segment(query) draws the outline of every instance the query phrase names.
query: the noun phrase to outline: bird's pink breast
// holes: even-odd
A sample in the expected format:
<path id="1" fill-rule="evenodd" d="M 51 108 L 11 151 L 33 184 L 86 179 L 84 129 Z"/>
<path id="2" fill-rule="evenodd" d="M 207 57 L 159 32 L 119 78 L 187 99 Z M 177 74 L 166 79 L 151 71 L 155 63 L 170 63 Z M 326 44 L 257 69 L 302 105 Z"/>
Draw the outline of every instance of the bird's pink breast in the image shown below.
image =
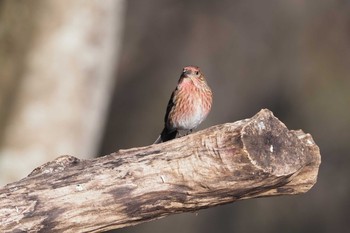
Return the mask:
<path id="1" fill-rule="evenodd" d="M 200 88 L 189 81 L 183 82 L 179 88 L 178 93 L 175 105 L 170 114 L 172 115 L 170 124 L 175 128 L 182 130 L 188 130 L 196 128 L 207 116 L 210 110 L 211 104 L 211 96 L 206 95 L 206 91 Z"/>

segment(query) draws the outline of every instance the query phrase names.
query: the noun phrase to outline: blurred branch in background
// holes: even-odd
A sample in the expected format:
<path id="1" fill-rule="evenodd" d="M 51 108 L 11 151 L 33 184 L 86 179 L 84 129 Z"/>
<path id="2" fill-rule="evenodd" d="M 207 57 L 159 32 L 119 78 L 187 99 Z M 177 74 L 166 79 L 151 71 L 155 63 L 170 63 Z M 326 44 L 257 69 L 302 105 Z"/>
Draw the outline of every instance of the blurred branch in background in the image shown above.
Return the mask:
<path id="1" fill-rule="evenodd" d="M 76 154 L 84 158 L 90 157 L 97 152 L 108 106 L 113 88 L 119 48 L 121 41 L 121 28 L 123 24 L 124 8 L 124 1 L 102 1 L 36 1 L 35 3 L 23 1 L 1 1 L 1 8 L 0 67 L 0 136 L 0 185 L 19 179 L 29 172 L 32 167 L 53 159 L 59 154 Z"/>
<path id="2" fill-rule="evenodd" d="M 134 225 L 178 213 L 189 212 L 246 199 L 271 196 L 306 193 L 316 182 L 321 159 L 319 149 L 310 135 L 300 131 L 288 130 L 284 124 L 274 117 L 271 111 L 264 109 L 251 118 L 231 123 L 217 125 L 191 135 L 159 144 L 124 150 L 93 160 L 81 160 L 72 156 L 62 156 L 37 168 L 26 178 L 5 186 L 0 192 L 0 231 L 5 232 L 97 232 Z"/>

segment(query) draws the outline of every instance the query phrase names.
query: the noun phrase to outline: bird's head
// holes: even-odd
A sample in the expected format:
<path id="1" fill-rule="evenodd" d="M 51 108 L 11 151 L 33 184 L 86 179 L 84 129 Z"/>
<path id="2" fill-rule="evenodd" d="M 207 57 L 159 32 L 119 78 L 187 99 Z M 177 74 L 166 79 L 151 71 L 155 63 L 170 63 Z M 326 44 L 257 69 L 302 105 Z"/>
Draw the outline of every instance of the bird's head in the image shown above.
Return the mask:
<path id="1" fill-rule="evenodd" d="M 205 81 L 204 76 L 201 72 L 199 67 L 195 66 L 187 66 L 185 67 L 184 67 L 182 72 L 181 75 L 180 79 L 182 79 L 181 81 L 186 79 L 193 82 L 194 83 L 198 83 L 198 81 Z"/>
<path id="2" fill-rule="evenodd" d="M 185 68 L 184 66 L 181 76 L 185 78 L 197 78 L 201 76 L 201 73 L 199 67 L 195 66 L 186 66 Z"/>

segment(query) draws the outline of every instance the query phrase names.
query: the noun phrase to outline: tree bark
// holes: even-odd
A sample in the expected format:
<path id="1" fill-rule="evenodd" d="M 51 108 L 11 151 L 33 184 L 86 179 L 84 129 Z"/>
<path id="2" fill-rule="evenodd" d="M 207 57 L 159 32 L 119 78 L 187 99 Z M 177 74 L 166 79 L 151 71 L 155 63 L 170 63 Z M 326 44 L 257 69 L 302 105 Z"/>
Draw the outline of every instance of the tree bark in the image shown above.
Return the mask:
<path id="1" fill-rule="evenodd" d="M 290 131 L 267 109 L 261 111 L 252 118 L 230 123 L 214 126 L 202 131 L 164 143 L 119 151 L 106 156 L 90 160 L 80 160 L 71 156 L 62 156 L 53 161 L 36 168 L 29 176 L 17 182 L 9 184 L 0 190 L 0 232 L 97 232 L 129 226 L 156 219 L 175 213 L 188 212 L 245 199 L 268 196 L 298 194 L 306 192 L 315 184 L 321 159 L 319 151 L 311 136 L 301 131 Z"/>

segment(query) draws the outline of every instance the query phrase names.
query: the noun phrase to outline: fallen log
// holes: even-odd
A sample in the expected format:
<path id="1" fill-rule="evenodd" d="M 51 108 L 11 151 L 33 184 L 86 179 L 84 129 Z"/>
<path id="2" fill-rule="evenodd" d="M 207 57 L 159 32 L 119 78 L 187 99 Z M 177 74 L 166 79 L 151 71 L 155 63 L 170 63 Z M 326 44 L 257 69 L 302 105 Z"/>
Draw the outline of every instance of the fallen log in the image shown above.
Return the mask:
<path id="1" fill-rule="evenodd" d="M 235 122 L 214 126 L 196 133 L 164 143 L 119 151 L 106 156 L 90 160 L 80 160 L 72 156 L 62 156 L 37 168 L 27 177 L 17 182 L 11 183 L 0 189 L 0 232 L 99 232 L 133 225 L 152 220 L 176 213 L 188 212 L 245 199 L 270 196 L 306 193 L 316 182 L 321 159 L 318 147 L 310 135 L 300 130 L 296 131 L 290 130 L 268 110 L 264 109 L 251 118 Z"/>

